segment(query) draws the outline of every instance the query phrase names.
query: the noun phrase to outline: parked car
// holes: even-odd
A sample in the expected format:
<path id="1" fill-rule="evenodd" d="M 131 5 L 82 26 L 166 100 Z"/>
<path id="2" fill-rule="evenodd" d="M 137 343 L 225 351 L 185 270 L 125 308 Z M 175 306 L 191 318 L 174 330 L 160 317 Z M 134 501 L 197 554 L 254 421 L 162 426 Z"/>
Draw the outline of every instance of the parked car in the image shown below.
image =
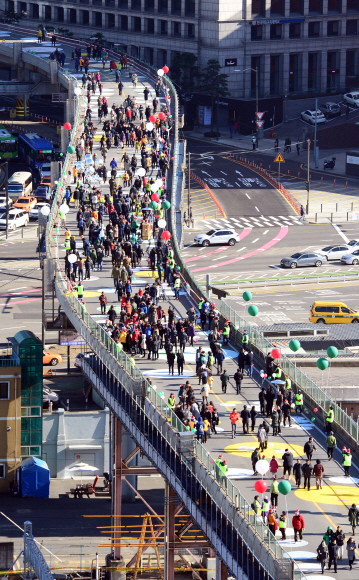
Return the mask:
<path id="1" fill-rule="evenodd" d="M 82 360 L 90 358 L 96 355 L 92 352 L 86 352 L 84 353 L 78 353 L 75 358 L 74 366 L 78 368 L 82 368 Z"/>
<path id="2" fill-rule="evenodd" d="M 32 219 L 38 219 L 39 217 L 39 213 L 44 206 L 50 207 L 50 205 L 48 203 L 44 202 L 38 202 L 29 212 L 29 218 Z"/>
<path id="3" fill-rule="evenodd" d="M 240 241 L 240 236 L 233 230 L 225 229 L 220 230 L 211 230 L 204 234 L 199 234 L 194 238 L 194 242 L 206 247 L 213 244 L 227 244 L 233 247 L 237 241 Z"/>
<path id="4" fill-rule="evenodd" d="M 317 255 L 325 257 L 328 260 L 340 260 L 342 255 L 346 253 L 351 252 L 351 248 L 347 245 L 338 245 L 334 246 L 328 246 L 320 250 L 314 250 Z"/>
<path id="5" fill-rule="evenodd" d="M 359 107 L 359 93 L 346 93 L 348 94 L 344 94 L 343 101 L 344 99 L 344 102 L 355 107 Z"/>
<path id="6" fill-rule="evenodd" d="M 52 391 L 49 387 L 45 386 L 43 386 L 43 403 L 58 402 L 59 400 L 59 396 L 56 392 Z"/>
<path id="7" fill-rule="evenodd" d="M 46 200 L 50 199 L 51 195 L 51 192 L 49 186 L 41 183 L 37 188 L 35 192 L 34 193 L 37 199 L 39 200 L 44 199 L 42 200 Z"/>
<path id="8" fill-rule="evenodd" d="M 6 196 L 0 196 L 0 209 L 6 209 Z M 9 197 L 8 198 L 8 205 L 10 208 L 13 204 L 13 200 Z"/>
<path id="9" fill-rule="evenodd" d="M 341 108 L 339 104 L 331 102 L 327 102 L 320 105 L 319 108 L 326 118 L 330 118 L 334 117 L 341 116 Z"/>
<path id="10" fill-rule="evenodd" d="M 323 123 L 327 120 L 326 119 L 323 113 L 319 110 L 315 111 L 311 110 L 307 110 L 301 113 L 301 115 L 302 120 L 303 120 L 314 125 L 317 120 L 317 123 Z"/>
<path id="11" fill-rule="evenodd" d="M 28 212 L 36 205 L 37 201 L 36 197 L 32 196 L 22 196 L 18 198 L 14 204 L 14 207 L 17 208 L 22 209 Z"/>
<path id="12" fill-rule="evenodd" d="M 28 213 L 24 210 L 16 209 L 11 208 L 8 213 L 8 230 L 14 230 L 18 227 L 25 226 L 29 223 L 29 217 Z M 6 229 L 6 212 L 2 212 L 0 215 L 0 229 Z"/>
<path id="13" fill-rule="evenodd" d="M 62 362 L 62 357 L 60 354 L 48 351 L 44 351 L 43 354 L 43 365 L 47 365 L 56 366 L 57 364 Z"/>
<path id="14" fill-rule="evenodd" d="M 313 266 L 320 267 L 323 262 L 323 257 L 319 256 L 314 253 L 294 253 L 291 257 L 287 257 L 282 259 L 280 265 L 283 267 L 291 268 L 293 269 L 298 267 Z"/>
<path id="15" fill-rule="evenodd" d="M 347 254 L 342 255 L 341 258 L 341 262 L 348 265 L 357 265 L 359 262 L 359 250 L 355 250 L 354 252 Z"/>

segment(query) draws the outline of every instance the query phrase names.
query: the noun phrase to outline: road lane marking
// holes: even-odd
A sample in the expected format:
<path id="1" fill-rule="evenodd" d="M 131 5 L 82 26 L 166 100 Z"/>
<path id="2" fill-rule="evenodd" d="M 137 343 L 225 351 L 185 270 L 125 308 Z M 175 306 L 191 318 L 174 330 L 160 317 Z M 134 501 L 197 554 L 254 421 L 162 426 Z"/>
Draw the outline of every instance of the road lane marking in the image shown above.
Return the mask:
<path id="1" fill-rule="evenodd" d="M 264 235 L 268 233 L 269 231 L 270 230 L 266 230 L 265 233 L 264 231 L 262 235 Z"/>
<path id="2" fill-rule="evenodd" d="M 256 205 L 255 208 L 259 213 L 259 210 Z"/>
<path id="3" fill-rule="evenodd" d="M 258 241 L 259 239 L 260 238 L 257 238 L 251 242 L 254 243 Z"/>
<path id="4" fill-rule="evenodd" d="M 251 199 L 249 195 L 248 194 L 247 192 L 246 195 L 249 199 Z"/>

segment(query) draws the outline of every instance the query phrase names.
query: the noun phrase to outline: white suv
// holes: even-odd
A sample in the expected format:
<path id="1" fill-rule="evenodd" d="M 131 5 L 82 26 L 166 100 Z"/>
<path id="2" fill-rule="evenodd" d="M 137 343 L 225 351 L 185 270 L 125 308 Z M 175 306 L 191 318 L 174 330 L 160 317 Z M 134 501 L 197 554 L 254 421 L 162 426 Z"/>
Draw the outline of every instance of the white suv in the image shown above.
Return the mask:
<path id="1" fill-rule="evenodd" d="M 211 230 L 204 234 L 199 234 L 194 238 L 194 242 L 206 247 L 213 244 L 227 244 L 231 246 L 234 246 L 236 242 L 240 240 L 240 236 L 233 230 L 225 229 L 220 230 Z"/>
<path id="2" fill-rule="evenodd" d="M 19 209 L 9 209 L 8 216 L 8 230 L 14 230 L 18 227 L 25 226 L 29 223 L 29 215 L 26 211 Z M 2 212 L 0 215 L 0 229 L 6 229 L 6 212 Z"/>

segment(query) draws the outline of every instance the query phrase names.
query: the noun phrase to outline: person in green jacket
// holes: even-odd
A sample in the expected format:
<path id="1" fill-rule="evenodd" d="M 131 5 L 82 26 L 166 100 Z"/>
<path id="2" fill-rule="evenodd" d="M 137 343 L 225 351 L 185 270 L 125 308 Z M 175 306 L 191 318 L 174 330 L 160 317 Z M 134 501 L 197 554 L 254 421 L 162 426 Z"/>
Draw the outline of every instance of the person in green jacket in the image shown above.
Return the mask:
<path id="1" fill-rule="evenodd" d="M 279 492 L 278 487 L 278 482 L 276 478 L 276 476 L 274 476 L 274 478 L 270 488 L 271 497 L 271 501 L 272 507 L 278 507 L 278 496 Z"/>
<path id="2" fill-rule="evenodd" d="M 261 504 L 259 500 L 259 496 L 257 494 L 254 498 L 254 500 L 252 506 L 253 509 L 256 514 L 256 515 L 260 516 L 261 514 Z"/>
<path id="3" fill-rule="evenodd" d="M 227 386 L 230 378 L 225 369 L 220 376 L 220 377 L 222 388 L 222 392 L 225 393 L 226 393 Z"/>
<path id="4" fill-rule="evenodd" d="M 326 439 L 327 448 L 327 452 L 329 461 L 333 459 L 334 448 L 335 449 L 337 445 L 336 439 L 334 435 L 333 431 L 330 431 Z"/>
<path id="5" fill-rule="evenodd" d="M 334 539 L 334 534 L 333 530 L 331 526 L 328 526 L 327 531 L 324 533 L 323 538 L 323 539 L 328 547 L 330 542 Z"/>

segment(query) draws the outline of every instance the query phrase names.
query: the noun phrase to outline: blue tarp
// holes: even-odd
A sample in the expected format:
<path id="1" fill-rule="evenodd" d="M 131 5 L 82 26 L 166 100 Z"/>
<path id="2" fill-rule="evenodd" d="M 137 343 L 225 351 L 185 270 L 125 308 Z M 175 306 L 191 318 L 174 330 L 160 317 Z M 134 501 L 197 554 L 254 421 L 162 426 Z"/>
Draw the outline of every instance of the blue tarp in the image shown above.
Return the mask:
<path id="1" fill-rule="evenodd" d="M 23 461 L 20 466 L 20 490 L 22 498 L 23 497 L 49 498 L 50 477 L 50 471 L 46 462 L 36 457 L 30 457 Z"/>

